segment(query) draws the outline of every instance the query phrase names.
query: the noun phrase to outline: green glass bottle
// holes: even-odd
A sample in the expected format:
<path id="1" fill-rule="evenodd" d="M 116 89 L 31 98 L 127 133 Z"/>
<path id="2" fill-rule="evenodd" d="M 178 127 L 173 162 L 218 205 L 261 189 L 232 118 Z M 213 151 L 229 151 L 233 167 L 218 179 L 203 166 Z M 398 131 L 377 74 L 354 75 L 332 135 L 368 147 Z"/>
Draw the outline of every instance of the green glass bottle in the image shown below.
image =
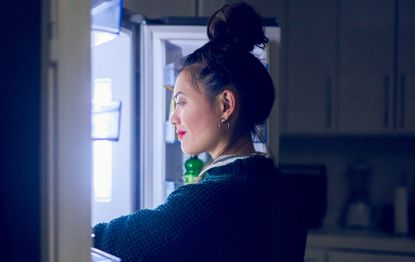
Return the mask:
<path id="1" fill-rule="evenodd" d="M 200 159 L 199 159 L 197 155 L 193 156 L 192 156 L 187 160 L 185 162 L 185 171 L 186 169 L 184 176 L 183 175 L 184 184 L 191 184 L 195 182 L 197 177 L 204 166 L 204 162 Z"/>

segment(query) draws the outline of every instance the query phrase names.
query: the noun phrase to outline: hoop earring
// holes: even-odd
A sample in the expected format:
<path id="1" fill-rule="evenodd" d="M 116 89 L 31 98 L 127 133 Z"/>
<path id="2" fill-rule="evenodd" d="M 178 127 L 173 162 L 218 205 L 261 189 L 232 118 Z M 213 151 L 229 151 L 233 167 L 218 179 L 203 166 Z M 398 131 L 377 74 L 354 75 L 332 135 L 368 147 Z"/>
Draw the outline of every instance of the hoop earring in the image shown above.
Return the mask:
<path id="1" fill-rule="evenodd" d="M 225 118 L 221 118 L 221 119 L 218 125 L 219 128 L 225 130 L 225 131 L 230 129 L 230 125 L 229 120 L 228 122 Z"/>

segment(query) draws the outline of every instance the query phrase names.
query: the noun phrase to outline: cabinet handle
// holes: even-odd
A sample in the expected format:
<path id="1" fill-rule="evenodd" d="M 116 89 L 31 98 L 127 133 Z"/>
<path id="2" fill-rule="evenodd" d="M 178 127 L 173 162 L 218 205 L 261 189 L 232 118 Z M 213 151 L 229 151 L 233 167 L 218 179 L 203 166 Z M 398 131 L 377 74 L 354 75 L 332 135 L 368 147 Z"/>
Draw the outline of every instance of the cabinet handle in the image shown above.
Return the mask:
<path id="1" fill-rule="evenodd" d="M 330 77 L 329 76 L 326 80 L 326 128 L 329 129 L 332 127 L 332 110 L 333 112 L 332 103 L 332 78 Z"/>
<path id="2" fill-rule="evenodd" d="M 402 74 L 400 78 L 400 83 L 398 91 L 399 99 L 399 126 L 400 128 L 404 128 L 405 112 L 405 93 L 406 79 L 404 74 Z"/>
<path id="3" fill-rule="evenodd" d="M 385 76 L 384 81 L 384 126 L 386 129 L 389 125 L 389 77 L 387 76 Z"/>

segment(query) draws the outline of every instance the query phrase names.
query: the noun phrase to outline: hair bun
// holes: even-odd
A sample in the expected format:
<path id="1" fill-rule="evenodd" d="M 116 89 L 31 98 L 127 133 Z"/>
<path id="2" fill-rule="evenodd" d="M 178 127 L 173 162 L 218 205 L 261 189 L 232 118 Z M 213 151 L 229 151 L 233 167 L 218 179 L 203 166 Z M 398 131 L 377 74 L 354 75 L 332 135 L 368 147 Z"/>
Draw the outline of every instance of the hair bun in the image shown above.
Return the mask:
<path id="1" fill-rule="evenodd" d="M 255 46 L 263 46 L 268 42 L 268 38 L 264 34 L 261 17 L 249 4 L 242 2 L 231 4 L 227 4 L 213 14 L 209 21 L 207 29 L 207 33 L 210 41 L 221 45 L 238 48 L 245 51 L 252 51 Z"/>

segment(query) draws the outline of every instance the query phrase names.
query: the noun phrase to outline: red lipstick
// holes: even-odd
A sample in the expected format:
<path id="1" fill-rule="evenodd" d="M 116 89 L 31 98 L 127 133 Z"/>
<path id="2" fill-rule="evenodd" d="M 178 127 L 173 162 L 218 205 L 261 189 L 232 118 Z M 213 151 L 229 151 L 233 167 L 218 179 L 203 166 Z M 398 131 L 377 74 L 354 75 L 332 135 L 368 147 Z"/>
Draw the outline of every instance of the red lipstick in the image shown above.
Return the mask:
<path id="1" fill-rule="evenodd" d="M 178 130 L 177 133 L 179 139 L 182 139 L 184 136 L 186 132 L 184 131 L 182 131 Z"/>

